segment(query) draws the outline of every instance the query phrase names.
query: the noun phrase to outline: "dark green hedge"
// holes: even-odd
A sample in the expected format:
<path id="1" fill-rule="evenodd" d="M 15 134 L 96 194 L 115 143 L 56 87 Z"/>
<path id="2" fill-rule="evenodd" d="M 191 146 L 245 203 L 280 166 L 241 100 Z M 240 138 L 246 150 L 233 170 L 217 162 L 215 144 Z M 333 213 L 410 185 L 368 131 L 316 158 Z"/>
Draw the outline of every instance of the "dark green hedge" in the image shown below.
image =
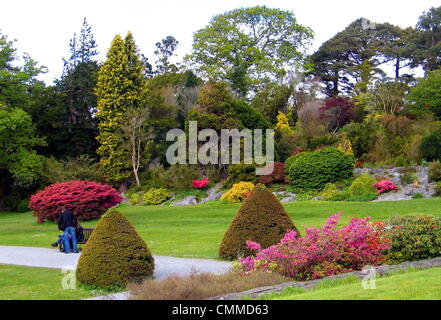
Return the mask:
<path id="1" fill-rule="evenodd" d="M 298 154 L 294 159 L 290 159 L 286 168 L 289 179 L 292 184 L 296 189 L 308 191 L 309 190 L 322 190 L 327 183 L 333 183 L 345 180 L 351 178 L 353 174 L 355 159 L 353 155 L 348 155 L 335 148 L 326 148 L 311 152 Z"/>
<path id="2" fill-rule="evenodd" d="M 441 133 L 439 132 L 435 132 L 425 137 L 424 138 L 420 146 L 420 148 L 423 158 L 428 161 L 441 160 Z"/>

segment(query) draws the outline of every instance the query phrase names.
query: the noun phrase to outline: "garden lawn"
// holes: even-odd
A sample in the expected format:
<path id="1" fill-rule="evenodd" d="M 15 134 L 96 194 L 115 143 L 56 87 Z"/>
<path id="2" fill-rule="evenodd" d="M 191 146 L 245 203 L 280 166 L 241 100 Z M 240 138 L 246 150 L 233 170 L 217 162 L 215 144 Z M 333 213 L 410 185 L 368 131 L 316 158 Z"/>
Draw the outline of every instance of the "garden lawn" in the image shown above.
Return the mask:
<path id="1" fill-rule="evenodd" d="M 377 279 L 375 289 L 370 289 L 366 290 L 362 288 L 361 280 L 353 276 L 337 280 L 327 280 L 317 285 L 313 290 L 308 290 L 301 288 L 289 288 L 278 294 L 269 294 L 259 298 L 262 300 L 441 300 L 441 268 L 434 268 L 423 270 L 410 270 L 401 272 Z"/>
<path id="2" fill-rule="evenodd" d="M 74 300 L 92 297 L 96 294 L 101 295 L 107 294 L 104 292 L 94 292 L 82 286 L 78 286 L 74 289 L 64 290 L 62 286 L 62 281 L 66 274 L 57 269 L 38 268 L 7 265 L 0 265 L 0 300 L 39 300 L 43 299 L 52 300 Z"/>
<path id="3" fill-rule="evenodd" d="M 217 258 L 218 249 L 223 236 L 241 204 L 226 204 L 214 202 L 209 204 L 186 207 L 154 206 L 132 206 L 122 205 L 120 209 L 132 223 L 155 255 L 163 255 L 180 257 Z M 366 217 L 370 216 L 375 220 L 380 220 L 399 215 L 429 215 L 441 217 L 441 198 L 415 200 L 394 202 L 342 202 L 302 201 L 283 204 L 300 232 L 304 231 L 304 227 L 321 226 L 331 214 L 341 211 L 345 212 L 340 222 L 346 224 L 351 217 Z M 47 247 L 57 239 L 58 232 L 56 224 L 52 222 L 41 224 L 36 223 L 36 218 L 29 213 L 0 213 L 0 245 Z M 97 220 L 83 223 L 84 228 L 96 226 Z"/>

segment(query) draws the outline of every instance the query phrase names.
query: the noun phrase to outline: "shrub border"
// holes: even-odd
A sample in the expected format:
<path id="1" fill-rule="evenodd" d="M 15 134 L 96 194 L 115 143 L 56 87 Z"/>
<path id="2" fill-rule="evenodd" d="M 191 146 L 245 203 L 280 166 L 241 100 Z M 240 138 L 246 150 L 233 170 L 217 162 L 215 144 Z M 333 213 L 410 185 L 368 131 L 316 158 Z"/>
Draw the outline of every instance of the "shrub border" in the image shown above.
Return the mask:
<path id="1" fill-rule="evenodd" d="M 204 300 L 240 300 L 245 296 L 249 296 L 255 299 L 260 296 L 270 293 L 281 293 L 284 289 L 292 287 L 298 287 L 308 289 L 314 288 L 316 284 L 326 280 L 339 279 L 354 275 L 362 280 L 367 275 L 367 271 L 354 271 L 356 272 L 351 272 L 309 281 L 295 282 L 287 282 L 273 286 L 261 287 L 238 293 L 232 293 L 220 296 L 212 297 Z M 388 275 L 391 271 L 402 270 L 412 268 L 421 269 L 421 270 L 438 267 L 441 267 L 441 256 L 436 258 L 434 258 L 410 262 L 406 262 L 395 265 L 383 265 L 375 267 L 377 273 L 381 276 Z"/>

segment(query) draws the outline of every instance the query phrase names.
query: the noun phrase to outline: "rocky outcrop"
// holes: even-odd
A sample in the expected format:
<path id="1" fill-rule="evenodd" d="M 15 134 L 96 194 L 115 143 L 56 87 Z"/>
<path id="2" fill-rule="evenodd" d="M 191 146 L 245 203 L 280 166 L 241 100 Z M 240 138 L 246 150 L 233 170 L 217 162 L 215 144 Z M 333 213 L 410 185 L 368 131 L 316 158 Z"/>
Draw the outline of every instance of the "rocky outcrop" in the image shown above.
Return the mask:
<path id="1" fill-rule="evenodd" d="M 172 199 L 170 206 L 187 206 L 191 205 L 202 204 L 211 201 L 216 201 L 220 199 L 224 192 L 220 191 L 219 191 L 222 187 L 222 183 L 218 183 L 215 185 L 207 190 L 207 197 L 206 197 L 200 201 L 199 202 L 196 196 L 188 196 L 184 198 L 178 200 L 174 200 Z"/>
<path id="2" fill-rule="evenodd" d="M 397 192 L 391 192 L 380 195 L 375 201 L 392 201 L 411 200 L 415 194 L 420 194 L 425 198 L 430 198 L 434 196 L 436 184 L 429 181 L 428 174 L 428 167 L 419 166 L 415 166 L 413 174 L 416 178 L 414 182 L 409 184 L 402 182 L 406 179 L 403 179 L 405 168 L 403 167 L 397 167 L 389 169 L 358 168 L 354 170 L 354 175 L 359 175 L 366 171 L 373 176 L 389 180 L 393 182 L 398 188 Z"/>
<path id="3" fill-rule="evenodd" d="M 191 195 L 178 200 L 173 201 L 170 205 L 171 206 L 187 206 L 199 204 L 198 203 L 196 196 L 193 196 Z"/>
<path id="4" fill-rule="evenodd" d="M 288 203 L 296 200 L 297 196 L 296 194 L 289 192 L 283 191 L 279 191 L 281 192 L 273 192 L 273 193 L 276 197 L 280 199 L 280 202 L 284 203 Z"/>

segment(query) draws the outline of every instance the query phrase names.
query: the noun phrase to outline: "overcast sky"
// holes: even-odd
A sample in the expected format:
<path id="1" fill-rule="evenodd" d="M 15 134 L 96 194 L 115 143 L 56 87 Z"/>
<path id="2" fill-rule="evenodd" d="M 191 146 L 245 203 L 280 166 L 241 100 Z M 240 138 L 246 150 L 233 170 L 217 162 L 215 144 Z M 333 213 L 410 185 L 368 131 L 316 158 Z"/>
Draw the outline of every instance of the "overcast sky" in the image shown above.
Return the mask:
<path id="1" fill-rule="evenodd" d="M 415 26 L 420 15 L 431 7 L 441 6 L 440 0 L 364 0 L 360 1 L 348 0 L 319 1 L 313 0 L 275 0 L 269 1 L 235 0 L 208 1 L 200 0 L 157 0 L 153 1 L 145 0 L 37 0 L 0 0 L 0 30 L 10 38 L 17 40 L 16 46 L 20 52 L 26 52 L 50 70 L 43 78 L 48 83 L 60 76 L 63 64 L 62 57 L 67 57 L 69 39 L 81 29 L 82 19 L 86 17 L 93 30 L 100 54 L 100 59 L 104 58 L 107 50 L 115 34 L 125 35 L 128 30 L 132 31 L 140 50 L 149 57 L 151 64 L 155 60 L 153 54 L 156 43 L 168 35 L 174 36 L 180 43 L 177 53 L 179 58 L 190 52 L 194 32 L 207 25 L 212 16 L 235 8 L 262 5 L 294 12 L 299 23 L 312 28 L 315 33 L 315 38 L 312 49 L 318 48 L 320 44 L 342 30 L 350 23 L 361 16 L 376 22 L 388 22 L 402 27 Z"/>

